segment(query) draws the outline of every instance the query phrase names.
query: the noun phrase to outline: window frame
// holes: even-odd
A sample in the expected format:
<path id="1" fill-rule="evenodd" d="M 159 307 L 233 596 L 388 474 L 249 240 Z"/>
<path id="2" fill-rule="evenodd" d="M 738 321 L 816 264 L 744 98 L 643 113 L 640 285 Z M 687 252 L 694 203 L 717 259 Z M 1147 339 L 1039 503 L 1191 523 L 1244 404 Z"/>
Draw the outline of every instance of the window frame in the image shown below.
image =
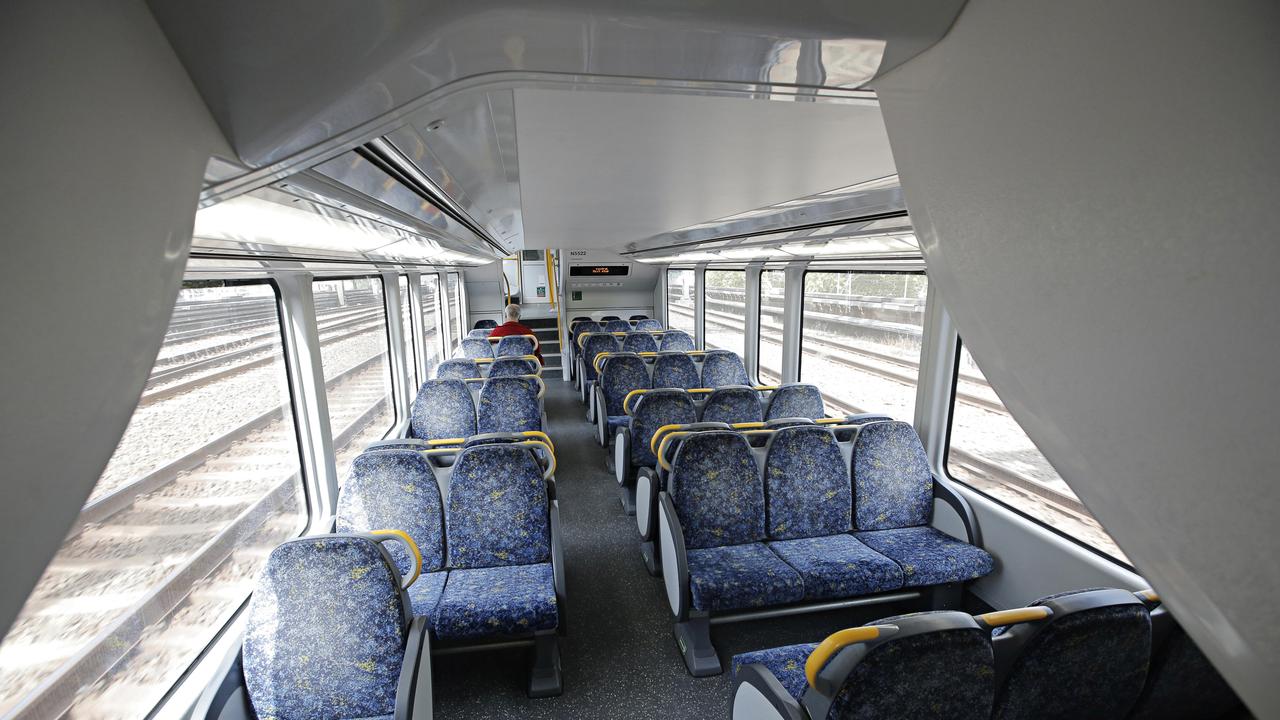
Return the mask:
<path id="1" fill-rule="evenodd" d="M 454 321 L 452 330 L 456 336 L 453 351 L 460 349 L 462 341 L 467 336 L 467 330 L 465 329 L 464 280 L 462 273 L 457 271 L 448 271 L 446 279 L 446 291 L 448 291 L 449 278 L 457 277 L 456 292 L 456 302 L 450 304 L 450 315 L 453 315 L 452 309 L 456 304 L 457 316 Z"/>
<path id="2" fill-rule="evenodd" d="M 778 273 L 781 277 L 784 290 L 783 311 L 785 316 L 785 303 L 786 271 L 785 267 L 761 267 L 759 275 L 757 293 L 756 353 L 756 373 L 755 382 L 762 386 L 772 384 L 763 379 L 760 374 L 764 363 L 762 350 L 765 327 L 764 318 L 764 276 L 768 273 Z M 785 351 L 785 337 L 779 337 L 780 361 Z M 778 380 L 774 384 L 783 383 L 782 368 L 778 368 L 777 376 Z"/>
<path id="3" fill-rule="evenodd" d="M 799 341 L 796 351 L 796 382 L 804 382 L 803 375 L 805 332 L 805 303 L 807 299 L 807 278 L 810 273 L 857 275 L 913 275 L 925 277 L 927 282 L 928 274 L 924 269 L 914 270 L 886 269 L 852 269 L 816 267 L 809 265 L 802 271 L 799 292 L 800 316 Z M 925 352 L 924 333 L 927 328 L 927 318 L 922 318 L 921 353 L 916 359 L 917 373 L 914 389 L 915 396 L 912 405 L 918 404 L 922 388 L 921 379 L 924 368 Z M 926 300 L 930 292 L 926 291 Z"/>
<path id="4" fill-rule="evenodd" d="M 444 338 L 444 330 L 447 329 L 444 321 L 442 295 L 440 288 L 440 273 L 434 269 L 420 273 L 419 280 L 419 298 L 423 297 L 423 282 L 430 281 L 433 285 L 433 290 L 435 322 L 433 328 L 436 335 L 436 347 L 437 353 L 435 366 L 427 367 L 429 360 L 427 352 L 425 334 L 427 330 L 425 315 L 423 312 L 421 298 L 419 302 L 419 312 L 423 314 L 423 327 L 421 333 L 423 344 L 423 361 L 422 366 L 425 370 L 426 376 L 423 382 L 431 378 L 439 364 L 447 359 L 448 354 Z"/>
<path id="5" fill-rule="evenodd" d="M 951 367 L 951 379 L 940 468 L 945 478 L 960 485 L 967 491 L 971 491 L 1019 517 L 1040 527 L 1109 562 L 1136 574 L 1140 573 L 1134 566 L 1124 560 L 1111 555 L 1088 543 L 1027 513 L 1019 508 L 978 488 L 952 473 L 950 467 L 956 398 L 960 379 L 959 372 L 963 342 L 962 338 L 956 337 L 955 351 Z"/>
<path id="6" fill-rule="evenodd" d="M 668 266 L 663 275 L 663 287 L 664 327 L 668 329 L 683 329 L 675 327 L 671 320 L 670 287 L 671 289 L 670 276 L 672 272 L 688 272 L 693 274 L 696 288 L 697 278 L 697 269 L 693 267 L 674 267 Z M 687 331 L 696 343 L 697 315 L 695 307 L 692 330 Z"/>
<path id="7" fill-rule="evenodd" d="M 314 285 L 319 282 L 337 281 L 361 279 L 372 279 L 380 282 L 381 290 L 379 296 L 383 313 L 384 324 L 383 333 L 386 350 L 386 360 L 389 386 L 388 395 L 393 413 L 392 423 L 380 438 L 386 440 L 403 419 L 396 398 L 397 375 L 392 358 L 392 344 L 390 331 L 391 313 L 387 298 L 386 278 L 382 274 L 375 272 L 370 274 L 316 275 L 310 281 L 313 294 L 312 304 L 314 308 Z M 316 350 L 318 354 L 322 344 L 319 340 L 318 314 L 317 313 L 316 331 L 317 345 Z M 328 381 L 324 380 L 324 394 L 327 408 L 329 402 Z M 330 427 L 330 443 L 336 440 L 335 428 Z M 320 371 L 323 379 L 324 372 L 322 358 Z M 329 411 L 330 422 L 332 422 L 332 411 Z M 398 317 L 395 322 L 401 322 Z M 334 452 L 336 461 L 336 446 Z"/>
<path id="8" fill-rule="evenodd" d="M 710 287 L 705 276 L 710 273 L 741 273 L 743 285 L 743 319 L 741 336 L 742 340 L 740 350 L 736 351 L 745 362 L 746 353 L 748 344 L 746 314 L 748 303 L 746 294 L 747 268 L 725 267 L 705 267 L 703 271 L 702 294 L 702 325 L 699 336 L 703 338 L 703 349 L 711 349 L 708 343 L 708 337 L 706 329 L 708 322 L 707 295 Z"/>

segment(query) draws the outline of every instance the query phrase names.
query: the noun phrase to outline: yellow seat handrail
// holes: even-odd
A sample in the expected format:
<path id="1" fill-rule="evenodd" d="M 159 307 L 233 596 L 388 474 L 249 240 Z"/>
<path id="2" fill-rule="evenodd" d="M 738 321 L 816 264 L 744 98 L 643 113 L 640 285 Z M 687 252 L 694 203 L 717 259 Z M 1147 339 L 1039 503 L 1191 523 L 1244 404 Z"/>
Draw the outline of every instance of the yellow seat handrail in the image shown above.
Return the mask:
<path id="1" fill-rule="evenodd" d="M 406 532 L 396 529 L 380 529 L 371 531 L 367 534 L 374 536 L 384 536 L 397 539 L 406 544 L 415 560 L 414 570 L 408 580 L 402 584 L 402 589 L 408 589 L 420 576 L 423 564 L 422 555 L 416 543 Z M 375 539 L 375 543 L 383 541 Z"/>
<path id="2" fill-rule="evenodd" d="M 533 340 L 535 348 L 536 349 L 540 348 L 540 342 L 536 336 L 531 334 L 521 334 L 517 335 L 508 335 L 496 337 L 489 337 L 485 338 L 492 344 L 496 346 L 503 339 L 509 337 L 520 337 L 529 338 Z"/>
<path id="3" fill-rule="evenodd" d="M 656 455 L 658 444 L 663 436 L 667 433 L 681 429 L 687 426 L 680 424 L 668 424 L 659 427 L 654 433 L 650 441 L 650 451 Z"/>
<path id="4" fill-rule="evenodd" d="M 975 620 L 989 628 L 997 627 L 1042 620 L 1052 617 L 1053 613 L 1050 608 L 1043 606 L 1034 606 L 994 611 L 974 616 Z"/>
<path id="5" fill-rule="evenodd" d="M 805 673 L 807 681 L 810 687 L 816 687 L 817 676 L 823 668 L 837 652 L 850 645 L 866 642 L 880 638 L 882 634 L 896 632 L 898 628 L 892 625 L 868 626 L 845 629 L 837 632 L 825 638 L 809 656 L 805 664 Z"/>
<path id="6" fill-rule="evenodd" d="M 667 433 L 659 444 L 656 455 L 660 467 L 669 472 L 672 470 L 672 466 L 665 458 L 666 451 L 673 440 L 695 434 L 693 431 L 677 431 Z"/>

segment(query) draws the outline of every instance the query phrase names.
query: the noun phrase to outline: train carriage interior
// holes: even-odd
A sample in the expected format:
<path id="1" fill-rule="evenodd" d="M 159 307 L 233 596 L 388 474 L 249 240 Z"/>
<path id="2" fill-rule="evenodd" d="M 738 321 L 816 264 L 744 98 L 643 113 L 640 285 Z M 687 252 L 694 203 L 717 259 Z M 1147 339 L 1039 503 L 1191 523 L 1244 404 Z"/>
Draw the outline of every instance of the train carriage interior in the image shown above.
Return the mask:
<path id="1" fill-rule="evenodd" d="M 108 3 L 14 0 L 0 6 L 4 239 L 0 517 L 0 718 L 12 719 L 841 718 L 1247 719 L 1280 717 L 1275 407 L 1280 209 L 1280 5 L 1262 0 L 1201 3 L 998 0 L 410 2 L 120 0 Z"/>

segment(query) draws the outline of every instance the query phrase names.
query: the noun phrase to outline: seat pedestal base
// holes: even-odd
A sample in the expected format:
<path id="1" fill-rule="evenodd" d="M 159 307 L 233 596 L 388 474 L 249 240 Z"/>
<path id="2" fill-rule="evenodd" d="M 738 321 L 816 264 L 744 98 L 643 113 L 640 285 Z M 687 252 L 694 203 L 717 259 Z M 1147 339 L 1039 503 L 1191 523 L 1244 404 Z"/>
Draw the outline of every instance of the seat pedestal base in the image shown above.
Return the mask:
<path id="1" fill-rule="evenodd" d="M 653 541 L 642 541 L 640 544 L 640 549 L 643 561 L 647 570 L 651 576 L 660 577 L 662 572 L 660 556 Z"/>
<path id="2" fill-rule="evenodd" d="M 697 678 L 722 674 L 723 670 L 720 660 L 714 647 L 711 642 L 709 617 L 705 615 L 694 616 L 685 621 L 675 623 L 673 632 L 689 673 Z"/>
<path id="3" fill-rule="evenodd" d="M 533 698 L 541 698 L 559 696 L 563 690 L 560 653 L 556 631 L 552 630 L 536 633 L 528 687 L 528 697 Z"/>
<path id="4" fill-rule="evenodd" d="M 619 485 L 619 497 L 623 508 L 627 516 L 634 516 L 636 513 L 636 492 L 634 487 L 627 485 Z"/>
<path id="5" fill-rule="evenodd" d="M 933 587 L 928 590 L 928 599 L 931 610 L 962 610 L 963 600 L 963 583 L 951 583 Z"/>

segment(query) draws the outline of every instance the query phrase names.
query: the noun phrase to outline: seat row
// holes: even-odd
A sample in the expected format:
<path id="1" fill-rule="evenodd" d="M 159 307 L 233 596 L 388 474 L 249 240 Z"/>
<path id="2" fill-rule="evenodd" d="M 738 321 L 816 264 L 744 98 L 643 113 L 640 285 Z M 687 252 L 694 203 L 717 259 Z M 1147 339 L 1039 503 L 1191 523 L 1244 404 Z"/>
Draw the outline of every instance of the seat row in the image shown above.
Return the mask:
<path id="1" fill-rule="evenodd" d="M 670 388 L 690 389 L 750 385 L 743 362 L 737 354 L 727 350 L 645 353 L 626 353 L 615 351 L 598 353 L 590 366 L 581 363 L 581 397 L 587 408 L 588 422 L 595 422 L 599 414 L 622 418 L 621 402 L 630 391 L 639 389 Z M 601 391 L 606 400 L 612 399 L 612 404 L 600 403 Z"/>
<path id="2" fill-rule="evenodd" d="M 444 491 L 426 453 L 415 449 L 373 448 L 358 456 L 338 498 L 336 532 L 287 541 L 272 550 L 249 604 L 247 632 L 236 664 L 198 717 L 431 717 L 431 654 L 520 644 L 534 648 L 527 691 L 534 698 L 562 692 L 558 635 L 563 633 L 565 586 L 557 501 L 548 496 L 543 471 L 527 440 L 511 438 L 452 449 L 457 455 Z"/>
<path id="3" fill-rule="evenodd" d="M 763 607 L 787 614 L 843 606 L 924 598 L 933 609 L 951 609 L 962 603 L 963 585 L 992 571 L 994 559 L 982 548 L 976 520 L 967 502 L 944 481 L 933 476 L 917 434 L 908 423 L 874 420 L 854 425 L 796 424 L 781 428 L 737 431 L 718 429 L 666 433 L 656 453 L 660 464 L 673 457 L 664 477 L 642 470 L 635 514 L 642 533 L 642 551 L 652 572 L 661 571 L 674 620 L 676 637 L 688 669 L 694 676 L 717 674 L 722 670 L 709 636 L 710 623 L 756 616 Z M 950 505 L 965 526 L 963 541 L 932 527 L 935 499 Z M 763 447 L 754 449 L 748 437 L 763 437 Z M 846 443 L 837 439 L 837 427 L 851 437 Z"/>
<path id="4" fill-rule="evenodd" d="M 409 430 L 409 438 L 433 441 L 454 438 L 467 438 L 480 433 L 542 431 L 545 426 L 545 414 L 543 402 L 545 387 L 541 378 L 533 375 L 513 375 L 464 380 L 454 379 L 428 380 L 422 384 L 412 406 Z"/>
<path id="5" fill-rule="evenodd" d="M 473 330 L 461 343 L 461 352 L 463 357 L 470 359 L 484 359 L 527 356 L 533 356 L 540 344 L 535 335 L 510 335 L 494 338 L 488 336 L 488 330 Z"/>
<path id="6" fill-rule="evenodd" d="M 732 717 L 741 720 L 847 718 L 967 720 L 1160 718 L 1164 720 L 1209 720 L 1228 716 L 1241 706 L 1238 698 L 1151 591 L 1133 593 L 1115 588 L 1068 591 L 1039 599 L 1029 607 L 971 616 L 957 611 L 935 611 L 889 617 L 832 634 L 823 641 L 742 654 L 733 658 L 734 684 Z"/>
<path id="7" fill-rule="evenodd" d="M 436 370 L 436 379 L 445 379 L 477 380 L 489 377 L 498 377 L 516 375 L 542 375 L 542 367 L 536 357 L 531 355 L 494 358 L 451 358 L 440 363 Z"/>

